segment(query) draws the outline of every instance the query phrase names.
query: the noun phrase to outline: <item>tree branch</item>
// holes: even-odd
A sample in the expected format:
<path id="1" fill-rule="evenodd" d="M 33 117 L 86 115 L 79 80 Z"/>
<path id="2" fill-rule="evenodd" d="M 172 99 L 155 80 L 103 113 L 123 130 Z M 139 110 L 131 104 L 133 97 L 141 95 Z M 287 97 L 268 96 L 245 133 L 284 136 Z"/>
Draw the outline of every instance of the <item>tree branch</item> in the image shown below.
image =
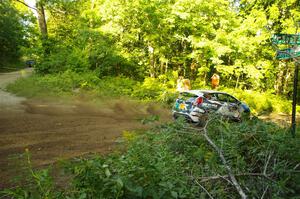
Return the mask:
<path id="1" fill-rule="evenodd" d="M 211 195 L 207 190 L 208 189 L 206 189 L 196 180 L 195 179 L 196 184 L 197 184 L 206 192 L 210 199 L 214 199 Z"/>
<path id="2" fill-rule="evenodd" d="M 261 199 L 263 199 L 269 187 L 270 186 L 267 186 L 263 193 L 261 197 Z"/>
<path id="3" fill-rule="evenodd" d="M 15 1 L 24 5 L 29 8 L 33 9 L 38 12 L 40 11 L 36 8 L 34 7 L 32 7 L 30 6 L 21 0 L 15 0 Z"/>
<path id="4" fill-rule="evenodd" d="M 207 134 L 207 130 L 205 128 L 204 130 L 204 134 L 203 134 L 205 138 L 209 143 L 217 152 L 219 156 L 220 157 L 222 162 L 226 169 L 230 179 L 233 184 L 240 195 L 242 199 L 246 199 L 247 197 L 246 195 L 237 181 L 231 170 L 231 169 L 228 165 L 226 160 L 223 154 L 223 153 L 217 146 L 210 138 Z"/>
<path id="5" fill-rule="evenodd" d="M 242 173 L 240 174 L 234 174 L 234 176 L 239 177 L 246 176 L 263 177 L 271 181 L 275 181 L 268 175 L 263 174 L 265 173 Z M 212 180 L 224 179 L 228 179 L 230 177 L 229 175 L 225 175 L 221 176 L 222 175 L 216 175 L 217 176 L 200 177 L 201 181 L 199 182 L 206 182 Z"/>
<path id="6" fill-rule="evenodd" d="M 273 152 L 270 152 L 268 156 L 268 158 L 265 164 L 263 174 L 266 175 L 267 175 L 267 170 L 270 159 L 273 154 Z"/>
<path id="7" fill-rule="evenodd" d="M 296 170 L 298 166 L 299 168 L 300 164 L 300 163 L 299 163 L 292 169 Z"/>
<path id="8" fill-rule="evenodd" d="M 211 120 L 208 120 L 205 125 L 203 129 L 202 128 L 203 134 L 202 134 L 208 142 L 214 149 L 218 154 L 221 160 L 227 171 L 228 175 L 228 176 L 230 180 L 233 184 L 237 191 L 241 197 L 243 199 L 247 199 L 247 197 L 245 193 L 238 182 L 237 181 L 234 175 L 225 158 L 222 151 L 210 138 L 207 134 L 207 127 L 210 121 Z"/>

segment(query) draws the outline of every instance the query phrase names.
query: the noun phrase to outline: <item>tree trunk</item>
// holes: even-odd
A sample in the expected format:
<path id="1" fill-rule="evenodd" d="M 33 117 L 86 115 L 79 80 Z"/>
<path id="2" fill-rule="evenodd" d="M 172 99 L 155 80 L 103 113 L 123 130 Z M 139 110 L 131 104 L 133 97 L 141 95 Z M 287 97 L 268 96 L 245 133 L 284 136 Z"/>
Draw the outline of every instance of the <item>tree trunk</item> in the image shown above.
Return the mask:
<path id="1" fill-rule="evenodd" d="M 150 72 L 149 70 L 150 74 L 150 77 L 155 77 L 155 64 L 154 51 L 153 47 L 148 44 L 149 56 Z"/>
<path id="2" fill-rule="evenodd" d="M 160 70 L 158 74 L 159 75 L 164 74 L 164 62 L 163 61 L 159 61 L 160 65 Z"/>
<path id="3" fill-rule="evenodd" d="M 286 74 L 284 79 L 285 79 L 283 87 L 283 92 L 285 95 L 289 92 L 288 89 L 289 81 L 290 83 L 291 72 L 289 69 Z"/>
<path id="4" fill-rule="evenodd" d="M 91 0 L 91 10 L 93 10 L 95 6 L 95 0 Z"/>
<path id="5" fill-rule="evenodd" d="M 281 95 L 282 93 L 283 88 L 284 76 L 284 67 L 286 67 L 281 64 L 283 63 L 279 63 L 279 71 L 277 75 L 277 79 L 275 85 L 275 90 L 277 95 Z"/>
<path id="6" fill-rule="evenodd" d="M 40 2 L 36 2 L 37 13 L 38 15 L 38 20 L 39 28 L 41 33 L 42 39 L 42 45 L 44 49 L 44 55 L 46 55 L 50 53 L 50 48 L 49 48 L 47 40 L 48 40 L 48 34 L 46 21 L 45 14 L 44 5 Z"/>
<path id="7" fill-rule="evenodd" d="M 238 87 L 240 75 L 238 75 L 236 82 L 235 89 L 239 88 Z"/>
<path id="8" fill-rule="evenodd" d="M 168 70 L 168 61 L 167 59 L 166 63 L 165 67 L 166 65 L 165 70 L 165 74 L 167 74 Z"/>
<path id="9" fill-rule="evenodd" d="M 48 37 L 47 26 L 46 22 L 45 15 L 44 7 L 42 3 L 37 2 L 36 5 L 36 7 L 38 11 L 37 14 L 38 12 L 38 20 L 40 31 L 42 35 L 43 38 L 47 39 Z"/>

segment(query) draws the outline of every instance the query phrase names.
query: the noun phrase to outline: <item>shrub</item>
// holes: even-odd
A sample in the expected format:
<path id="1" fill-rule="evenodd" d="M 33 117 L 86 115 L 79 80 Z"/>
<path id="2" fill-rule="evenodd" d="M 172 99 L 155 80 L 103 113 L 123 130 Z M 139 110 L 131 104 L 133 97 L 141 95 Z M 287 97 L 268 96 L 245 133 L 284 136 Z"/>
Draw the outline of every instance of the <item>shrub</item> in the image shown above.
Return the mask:
<path id="1" fill-rule="evenodd" d="M 141 83 L 140 83 L 136 86 L 132 95 L 132 96 L 137 97 L 141 99 L 153 99 L 157 98 L 160 94 L 162 94 L 165 89 L 166 89 L 157 79 L 148 77 L 150 78 L 145 78 L 145 80 Z"/>
<path id="2" fill-rule="evenodd" d="M 120 77 L 105 77 L 101 79 L 100 80 L 95 90 L 98 94 L 106 96 L 131 96 L 137 83 L 135 80 L 128 78 L 118 76 Z"/>
<path id="3" fill-rule="evenodd" d="M 277 95 L 272 94 L 267 92 L 263 93 L 255 91 L 248 90 L 232 89 L 225 88 L 221 90 L 229 93 L 248 104 L 250 107 L 252 112 L 256 114 L 264 114 L 273 112 L 290 114 L 291 113 L 292 105 L 291 107 L 292 102 L 288 100 Z M 299 108 L 298 111 L 300 110 Z"/>
<path id="4" fill-rule="evenodd" d="M 63 72 L 69 70 L 76 72 L 87 72 L 89 68 L 89 64 L 87 56 L 87 53 L 81 50 L 82 49 L 72 48 L 74 49 L 60 48 L 62 49 L 58 49 L 51 53 L 46 57 L 41 60 L 39 60 L 35 67 L 35 69 L 37 73 L 46 74 L 62 73 Z"/>

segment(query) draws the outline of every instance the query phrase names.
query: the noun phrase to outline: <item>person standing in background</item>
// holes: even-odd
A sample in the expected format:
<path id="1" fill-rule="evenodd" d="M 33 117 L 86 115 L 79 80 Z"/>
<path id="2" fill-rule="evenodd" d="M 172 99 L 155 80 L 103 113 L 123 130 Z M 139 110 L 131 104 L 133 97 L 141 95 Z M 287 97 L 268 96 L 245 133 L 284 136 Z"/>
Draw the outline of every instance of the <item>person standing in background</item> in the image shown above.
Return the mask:
<path id="1" fill-rule="evenodd" d="M 211 83 L 212 89 L 216 89 L 219 85 L 220 78 L 219 75 L 218 75 L 215 73 L 214 73 L 211 78 Z"/>
<path id="2" fill-rule="evenodd" d="M 181 76 L 180 76 L 177 81 L 177 91 L 181 92 L 186 91 L 191 89 L 191 84 L 189 79 L 185 79 Z"/>

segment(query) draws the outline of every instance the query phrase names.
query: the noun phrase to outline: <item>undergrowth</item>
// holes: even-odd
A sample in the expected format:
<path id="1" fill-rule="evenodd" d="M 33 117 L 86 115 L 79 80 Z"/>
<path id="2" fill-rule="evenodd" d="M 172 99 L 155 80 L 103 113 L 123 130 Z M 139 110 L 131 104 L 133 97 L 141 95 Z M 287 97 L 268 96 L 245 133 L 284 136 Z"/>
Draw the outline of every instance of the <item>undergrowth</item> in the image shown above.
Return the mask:
<path id="1" fill-rule="evenodd" d="M 40 75 L 36 74 L 28 78 L 19 79 L 15 83 L 8 85 L 8 90 L 22 96 L 32 97 L 47 96 L 78 95 L 84 93 L 88 95 L 92 98 L 105 96 L 112 97 L 116 97 L 125 96 L 135 98 L 141 100 L 148 100 L 161 102 L 170 106 L 173 104 L 178 94 L 175 89 L 176 85 L 174 77 L 145 78 L 143 82 L 141 82 L 125 77 L 105 77 L 99 78 L 96 73 L 90 72 L 79 73 L 68 70 L 64 72 L 57 74 Z M 250 106 L 252 113 L 256 114 L 279 113 L 291 113 L 291 101 L 282 98 L 267 92 L 263 93 L 256 91 L 222 88 L 220 89 L 229 93 L 241 100 L 245 102 Z M 196 84 L 193 88 L 197 88 Z"/>
<path id="2" fill-rule="evenodd" d="M 118 152 L 104 157 L 96 155 L 88 158 L 77 158 L 63 164 L 66 172 L 61 175 L 71 176 L 71 180 L 66 189 L 55 187 L 49 170 L 35 171 L 31 168 L 29 173 L 34 177 L 32 183 L 27 186 L 3 191 L 2 194 L 14 198 L 77 198 L 85 199 L 96 198 L 126 198 L 130 199 L 141 198 L 165 199 L 170 198 L 241 198 L 228 178 L 227 171 L 218 154 L 208 143 L 200 129 L 196 129 L 181 121 L 156 127 L 142 134 L 131 132 L 124 133 L 122 145 L 126 144 L 127 150 L 122 153 Z M 300 198 L 300 152 L 299 137 L 292 138 L 287 129 L 254 118 L 254 119 L 240 123 L 230 123 L 217 119 L 212 120 L 207 127 L 208 135 L 223 152 L 228 164 L 240 185 L 249 198 Z"/>

